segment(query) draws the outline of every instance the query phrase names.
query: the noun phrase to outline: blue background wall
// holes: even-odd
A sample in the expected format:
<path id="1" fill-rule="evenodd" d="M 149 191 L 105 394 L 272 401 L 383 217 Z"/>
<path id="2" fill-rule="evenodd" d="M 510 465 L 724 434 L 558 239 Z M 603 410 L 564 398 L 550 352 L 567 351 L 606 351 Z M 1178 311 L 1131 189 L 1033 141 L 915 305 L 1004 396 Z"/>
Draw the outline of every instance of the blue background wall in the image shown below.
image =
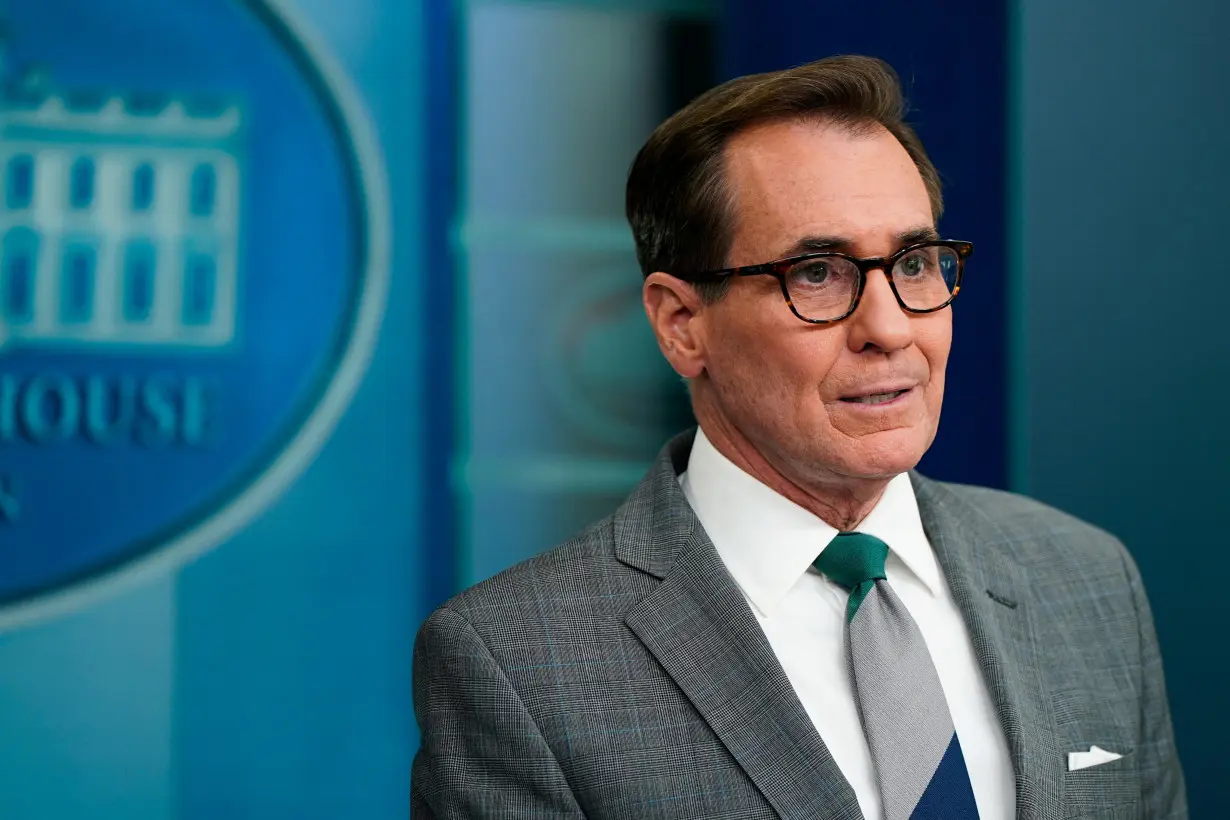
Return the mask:
<path id="1" fill-rule="evenodd" d="M 1230 339 L 1224 331 L 1230 280 L 1219 274 L 1230 210 L 1229 101 L 1222 82 L 1230 73 L 1230 56 L 1219 41 L 1230 22 L 1230 5 L 1211 2 L 1116 2 L 1112 12 L 1102 4 L 1033 0 L 1020 6 L 1014 31 L 1014 220 L 1014 484 L 1021 490 L 1097 523 L 1122 537 L 1142 567 L 1161 639 L 1179 745 L 1188 778 L 1192 817 L 1225 817 L 1223 738 L 1230 732 L 1225 681 L 1230 661 L 1225 635 L 1230 610 L 1216 583 L 1230 573 L 1225 517 L 1230 436 L 1223 409 L 1230 370 Z"/>
<path id="2" fill-rule="evenodd" d="M 660 363 L 637 304 L 639 279 L 622 213 L 622 175 L 653 124 L 711 81 L 846 51 L 885 56 L 902 74 L 917 125 L 946 181 L 944 232 L 978 245 L 956 312 L 956 340 L 941 435 L 923 468 L 935 476 L 1026 491 L 1117 532 L 1137 557 L 1153 596 L 1195 817 L 1219 816 L 1220 739 L 1229 731 L 1219 684 L 1227 659 L 1215 637 L 1230 621 L 1216 594 L 1192 595 L 1191 574 L 1214 578 L 1229 571 L 1217 511 L 1230 444 L 1217 404 L 1230 359 L 1230 342 L 1217 331 L 1228 284 L 1217 276 L 1219 229 L 1230 216 L 1224 134 L 1230 109 L 1217 83 L 1230 68 L 1216 38 L 1230 23 L 1225 5 L 1209 2 L 994 0 L 820 4 L 778 0 L 556 0 L 294 0 L 287 6 L 318 31 L 353 79 L 383 146 L 393 209 L 392 289 L 376 355 L 353 403 L 317 459 L 278 502 L 236 536 L 189 565 L 78 611 L 0 633 L 0 818 L 405 818 L 410 760 L 417 741 L 409 700 L 412 636 L 428 610 L 457 589 L 554 543 L 615 506 L 668 435 L 689 420 L 682 389 Z"/>

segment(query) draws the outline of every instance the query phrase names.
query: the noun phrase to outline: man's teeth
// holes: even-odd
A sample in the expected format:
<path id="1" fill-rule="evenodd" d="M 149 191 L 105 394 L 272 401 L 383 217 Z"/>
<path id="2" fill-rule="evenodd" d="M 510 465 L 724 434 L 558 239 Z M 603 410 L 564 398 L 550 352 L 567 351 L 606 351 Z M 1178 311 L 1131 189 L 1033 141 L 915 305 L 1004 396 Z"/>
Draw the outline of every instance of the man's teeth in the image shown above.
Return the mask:
<path id="1" fill-rule="evenodd" d="M 861 396 L 851 399 L 852 403 L 877 404 L 890 401 L 902 395 L 906 390 L 900 390 L 886 393 L 873 394 L 866 396 Z"/>

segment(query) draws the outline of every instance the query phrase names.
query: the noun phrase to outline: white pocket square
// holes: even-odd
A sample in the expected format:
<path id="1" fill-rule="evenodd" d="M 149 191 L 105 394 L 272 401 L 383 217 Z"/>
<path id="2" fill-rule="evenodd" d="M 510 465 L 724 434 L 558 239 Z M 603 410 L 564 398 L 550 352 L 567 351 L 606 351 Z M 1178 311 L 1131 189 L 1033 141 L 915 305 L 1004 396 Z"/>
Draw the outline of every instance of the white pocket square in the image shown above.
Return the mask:
<path id="1" fill-rule="evenodd" d="M 1088 751 L 1071 752 L 1068 756 L 1068 771 L 1076 771 L 1108 763 L 1122 758 L 1121 754 L 1116 753 L 1105 750 L 1093 744 Z"/>

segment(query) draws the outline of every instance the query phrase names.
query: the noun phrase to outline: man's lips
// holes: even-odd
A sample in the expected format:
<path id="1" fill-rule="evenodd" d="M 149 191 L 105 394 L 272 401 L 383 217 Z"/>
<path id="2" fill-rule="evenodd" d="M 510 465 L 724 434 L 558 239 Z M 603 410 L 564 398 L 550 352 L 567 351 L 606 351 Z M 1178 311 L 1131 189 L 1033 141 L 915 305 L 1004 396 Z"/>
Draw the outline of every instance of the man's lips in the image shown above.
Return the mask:
<path id="1" fill-rule="evenodd" d="M 896 401 L 910 392 L 915 386 L 907 384 L 873 385 L 856 393 L 841 397 L 841 401 L 847 403 L 873 406 L 886 404 Z"/>

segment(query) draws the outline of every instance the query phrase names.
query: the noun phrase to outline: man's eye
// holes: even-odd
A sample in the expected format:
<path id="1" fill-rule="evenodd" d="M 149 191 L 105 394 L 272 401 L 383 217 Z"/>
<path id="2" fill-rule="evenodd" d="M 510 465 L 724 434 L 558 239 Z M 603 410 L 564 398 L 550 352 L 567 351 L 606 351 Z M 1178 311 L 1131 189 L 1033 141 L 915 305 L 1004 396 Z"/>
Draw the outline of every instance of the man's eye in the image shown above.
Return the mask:
<path id="1" fill-rule="evenodd" d="M 795 278 L 802 284 L 816 285 L 824 283 L 829 277 L 829 265 L 825 262 L 810 262 L 797 266 L 794 272 Z"/>
<path id="2" fill-rule="evenodd" d="M 898 263 L 898 268 L 903 275 L 914 277 L 918 276 L 926 272 L 928 266 L 927 260 L 922 253 L 910 255 Z"/>

